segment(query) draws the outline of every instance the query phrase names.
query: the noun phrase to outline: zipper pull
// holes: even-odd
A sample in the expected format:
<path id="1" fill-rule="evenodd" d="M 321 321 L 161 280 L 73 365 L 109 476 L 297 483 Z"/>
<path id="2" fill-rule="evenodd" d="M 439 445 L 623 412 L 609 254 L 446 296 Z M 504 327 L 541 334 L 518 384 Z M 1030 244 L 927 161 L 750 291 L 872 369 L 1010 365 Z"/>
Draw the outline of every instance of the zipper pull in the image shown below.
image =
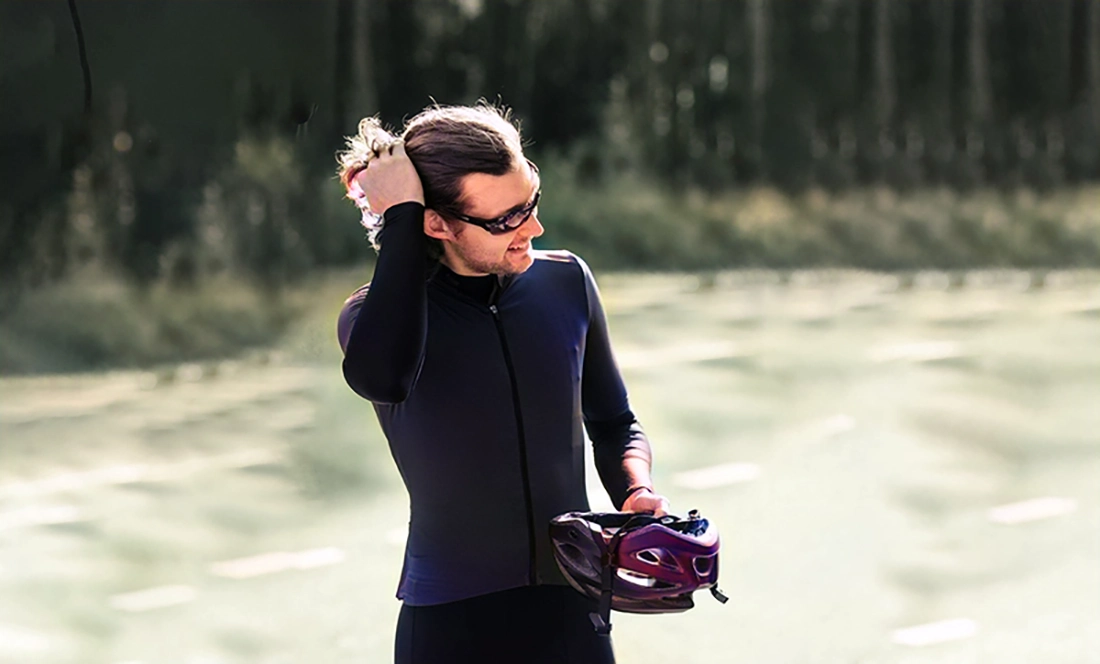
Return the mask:
<path id="1" fill-rule="evenodd" d="M 492 303 L 489 307 L 489 308 L 491 312 L 494 316 L 498 316 L 498 310 L 496 305 Z"/>

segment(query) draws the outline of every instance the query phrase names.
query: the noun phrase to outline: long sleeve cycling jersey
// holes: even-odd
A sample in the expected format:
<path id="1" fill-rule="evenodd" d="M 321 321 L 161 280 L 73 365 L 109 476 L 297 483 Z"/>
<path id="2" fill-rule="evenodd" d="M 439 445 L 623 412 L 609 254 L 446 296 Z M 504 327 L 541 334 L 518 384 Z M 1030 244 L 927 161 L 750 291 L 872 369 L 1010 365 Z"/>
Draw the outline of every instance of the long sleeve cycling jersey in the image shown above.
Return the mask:
<path id="1" fill-rule="evenodd" d="M 350 387 L 371 401 L 410 497 L 411 519 L 398 597 L 413 606 L 438 604 L 526 585 L 567 584 L 554 563 L 548 532 L 549 519 L 564 512 L 589 510 L 584 475 L 584 428 L 591 440 L 597 471 L 614 504 L 620 508 L 630 487 L 623 463 L 628 456 L 650 458 L 650 445 L 629 406 L 626 390 L 612 354 L 605 318 L 594 279 L 584 262 L 568 252 L 535 252 L 534 264 L 522 274 L 506 277 L 463 277 L 442 265 L 430 266 L 424 250 L 423 206 L 405 202 L 388 210 L 373 281 L 350 296 L 338 320 L 338 336 L 344 352 L 343 372 Z"/>

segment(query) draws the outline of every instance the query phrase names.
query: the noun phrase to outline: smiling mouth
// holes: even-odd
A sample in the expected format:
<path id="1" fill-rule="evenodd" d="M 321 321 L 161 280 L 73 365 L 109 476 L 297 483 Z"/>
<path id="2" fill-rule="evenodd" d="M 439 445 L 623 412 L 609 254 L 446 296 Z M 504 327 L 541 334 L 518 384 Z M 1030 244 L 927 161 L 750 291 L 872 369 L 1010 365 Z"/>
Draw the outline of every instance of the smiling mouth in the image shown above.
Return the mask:
<path id="1" fill-rule="evenodd" d="M 508 251 L 518 252 L 522 251 L 526 251 L 530 248 L 530 244 L 526 244 L 516 247 L 509 247 Z"/>

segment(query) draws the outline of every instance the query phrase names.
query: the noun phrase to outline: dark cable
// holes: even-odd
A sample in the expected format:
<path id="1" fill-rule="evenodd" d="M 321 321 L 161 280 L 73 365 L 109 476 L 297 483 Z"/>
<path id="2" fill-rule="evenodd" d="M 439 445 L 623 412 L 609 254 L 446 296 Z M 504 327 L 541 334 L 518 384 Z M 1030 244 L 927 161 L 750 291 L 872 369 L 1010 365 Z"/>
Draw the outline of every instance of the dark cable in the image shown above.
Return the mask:
<path id="1" fill-rule="evenodd" d="M 83 73 L 84 87 L 84 112 L 86 116 L 90 116 L 92 111 L 92 85 L 90 68 L 87 57 L 84 38 L 78 13 L 76 7 L 75 0 L 68 0 L 68 4 L 74 28 L 76 34 L 79 53 Z"/>

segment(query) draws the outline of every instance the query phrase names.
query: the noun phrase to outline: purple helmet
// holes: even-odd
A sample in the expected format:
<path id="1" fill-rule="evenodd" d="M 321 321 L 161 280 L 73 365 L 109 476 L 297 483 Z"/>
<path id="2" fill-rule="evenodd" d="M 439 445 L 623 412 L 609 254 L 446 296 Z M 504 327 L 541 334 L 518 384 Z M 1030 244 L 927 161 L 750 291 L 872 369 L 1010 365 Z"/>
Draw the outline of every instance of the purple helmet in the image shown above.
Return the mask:
<path id="1" fill-rule="evenodd" d="M 709 588 L 714 596 L 724 603 L 727 599 L 717 588 L 719 540 L 717 530 L 693 510 L 686 519 L 668 515 L 661 517 L 643 513 L 567 513 L 554 518 L 549 526 L 556 562 L 569 583 L 577 590 L 600 602 L 600 612 L 591 616 L 598 632 L 610 632 L 610 609 L 633 613 L 662 613 L 686 611 L 694 606 L 692 594 L 696 589 Z"/>

